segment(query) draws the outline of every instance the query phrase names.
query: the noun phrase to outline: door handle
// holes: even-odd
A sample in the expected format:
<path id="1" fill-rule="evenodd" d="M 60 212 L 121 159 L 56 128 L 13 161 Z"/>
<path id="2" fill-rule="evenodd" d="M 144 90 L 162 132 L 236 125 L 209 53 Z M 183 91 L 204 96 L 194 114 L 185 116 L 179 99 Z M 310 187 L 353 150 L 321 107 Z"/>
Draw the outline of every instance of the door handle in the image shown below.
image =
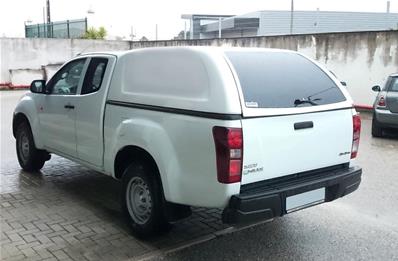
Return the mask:
<path id="1" fill-rule="evenodd" d="M 73 105 L 67 104 L 63 106 L 65 107 L 63 108 L 69 109 L 73 109 L 76 107 Z"/>
<path id="2" fill-rule="evenodd" d="M 305 122 L 299 122 L 294 124 L 294 129 L 296 130 L 309 128 L 313 128 L 314 125 L 312 121 L 307 121 Z"/>

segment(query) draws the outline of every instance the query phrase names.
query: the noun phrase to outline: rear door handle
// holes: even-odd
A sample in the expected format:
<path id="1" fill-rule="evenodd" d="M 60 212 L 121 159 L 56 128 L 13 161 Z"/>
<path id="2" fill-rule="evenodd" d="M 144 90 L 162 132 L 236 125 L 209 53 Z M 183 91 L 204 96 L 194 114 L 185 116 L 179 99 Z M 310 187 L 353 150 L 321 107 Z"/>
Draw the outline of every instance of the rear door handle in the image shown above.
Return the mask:
<path id="1" fill-rule="evenodd" d="M 73 105 L 67 104 L 63 106 L 65 107 L 63 108 L 69 109 L 73 109 L 76 107 Z"/>
<path id="2" fill-rule="evenodd" d="M 294 124 L 294 129 L 296 130 L 309 128 L 313 128 L 314 125 L 312 121 L 307 121 L 305 122 L 298 122 Z"/>

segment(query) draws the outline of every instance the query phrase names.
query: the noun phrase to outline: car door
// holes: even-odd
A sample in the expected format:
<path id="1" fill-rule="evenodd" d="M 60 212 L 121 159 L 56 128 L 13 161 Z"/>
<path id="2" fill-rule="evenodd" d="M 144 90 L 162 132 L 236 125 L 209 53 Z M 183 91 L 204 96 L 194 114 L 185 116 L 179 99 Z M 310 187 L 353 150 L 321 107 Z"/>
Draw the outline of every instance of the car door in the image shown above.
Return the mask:
<path id="1" fill-rule="evenodd" d="M 386 98 L 386 103 L 389 110 L 394 113 L 398 113 L 398 77 L 392 77 L 391 82 L 390 80 L 390 85 L 388 86 L 388 90 Z"/>
<path id="2" fill-rule="evenodd" d="M 48 150 L 57 154 L 73 157 L 77 156 L 76 144 L 75 125 L 76 113 L 75 108 L 77 100 L 77 93 L 80 91 L 83 80 L 83 76 L 87 66 L 87 58 L 80 58 L 72 61 L 63 66 L 53 77 L 46 86 L 46 94 L 41 100 L 39 111 L 40 127 L 41 135 L 44 139 L 44 145 Z"/>
<path id="3" fill-rule="evenodd" d="M 116 58 L 110 55 L 104 55 L 91 57 L 89 63 L 82 86 L 81 93 L 77 98 L 75 110 L 76 114 L 76 127 L 77 149 L 78 158 L 88 163 L 99 167 L 103 165 L 103 123 L 106 98 L 109 83 Z"/>

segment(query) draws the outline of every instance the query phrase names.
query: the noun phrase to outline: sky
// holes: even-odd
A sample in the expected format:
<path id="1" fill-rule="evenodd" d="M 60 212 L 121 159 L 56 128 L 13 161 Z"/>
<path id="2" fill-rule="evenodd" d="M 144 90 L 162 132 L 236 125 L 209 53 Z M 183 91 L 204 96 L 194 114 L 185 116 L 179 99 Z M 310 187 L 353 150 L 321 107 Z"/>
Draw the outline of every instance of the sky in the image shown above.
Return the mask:
<path id="1" fill-rule="evenodd" d="M 88 18 L 88 25 L 96 27 L 105 26 L 111 39 L 117 36 L 129 39 L 132 27 L 137 40 L 144 36 L 151 40 L 155 40 L 156 24 L 158 29 L 158 40 L 171 39 L 184 29 L 185 24 L 180 14 L 227 14 L 238 15 L 261 10 L 290 10 L 291 0 L 161 0 L 96 0 L 50 0 L 52 21 L 60 21 L 70 19 Z M 0 0 L 0 37 L 24 37 L 24 21 L 30 21 L 34 24 L 43 22 L 43 9 L 46 0 Z M 318 8 L 322 11 L 351 11 L 386 12 L 386 0 L 294 0 L 294 10 L 314 10 Z M 391 12 L 398 13 L 398 0 L 391 0 Z M 95 14 L 87 13 L 90 8 Z"/>

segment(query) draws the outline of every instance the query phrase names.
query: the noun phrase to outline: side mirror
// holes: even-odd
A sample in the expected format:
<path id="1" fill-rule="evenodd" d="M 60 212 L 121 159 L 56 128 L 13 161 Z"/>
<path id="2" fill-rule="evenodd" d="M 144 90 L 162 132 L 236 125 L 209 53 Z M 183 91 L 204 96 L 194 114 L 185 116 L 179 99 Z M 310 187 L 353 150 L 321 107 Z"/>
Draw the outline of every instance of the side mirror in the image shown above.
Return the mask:
<path id="1" fill-rule="evenodd" d="M 348 84 L 344 81 L 339 82 L 344 86 L 346 87 L 347 85 Z"/>
<path id="2" fill-rule="evenodd" d="M 372 87 L 372 90 L 376 92 L 380 92 L 381 91 L 381 87 L 378 85 L 376 85 Z"/>
<path id="3" fill-rule="evenodd" d="M 45 84 L 46 84 L 45 80 L 36 80 L 32 81 L 32 82 L 30 86 L 30 91 L 33 93 L 45 93 Z"/>

